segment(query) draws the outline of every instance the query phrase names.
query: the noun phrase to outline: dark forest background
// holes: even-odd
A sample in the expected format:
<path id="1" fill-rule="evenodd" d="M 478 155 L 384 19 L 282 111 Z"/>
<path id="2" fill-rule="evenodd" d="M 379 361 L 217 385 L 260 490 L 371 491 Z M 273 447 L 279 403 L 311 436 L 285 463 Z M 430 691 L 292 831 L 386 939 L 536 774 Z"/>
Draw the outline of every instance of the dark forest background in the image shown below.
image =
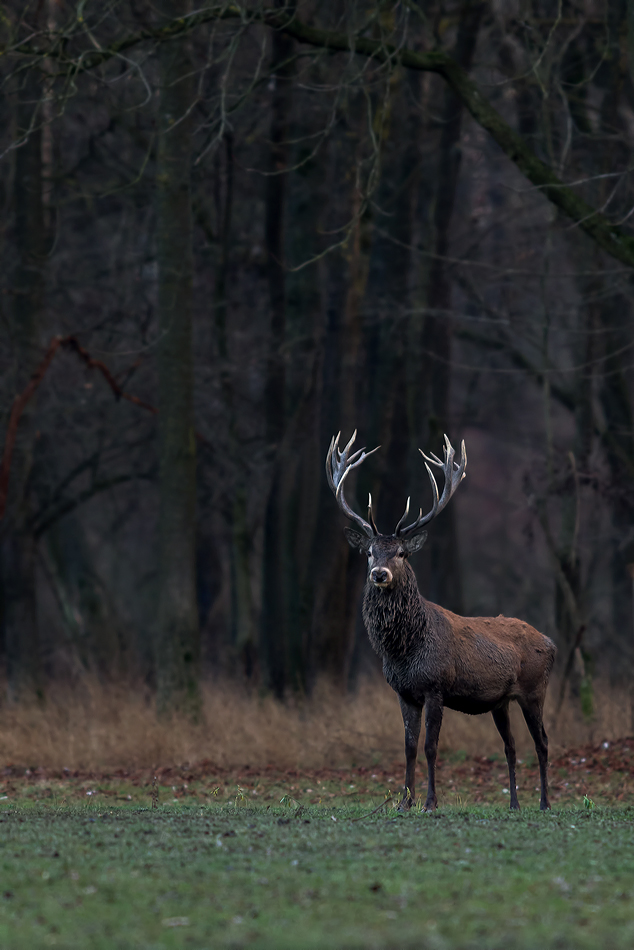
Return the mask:
<path id="1" fill-rule="evenodd" d="M 634 673 L 634 320 L 634 3 L 623 0 L 444 0 L 371 3 L 347 0 L 195 5 L 188 0 L 35 0 L 1 5 L 0 196 L 1 218 L 0 406 L 4 453 L 0 477 L 2 650 L 10 699 L 45 697 L 48 683 L 92 674 L 150 684 L 161 708 L 197 709 L 201 678 L 228 675 L 278 696 L 309 692 L 322 676 L 349 690 L 375 664 L 359 616 L 366 561 L 349 549 L 323 470 L 330 437 L 359 429 L 360 444 L 382 446 L 347 488 L 361 513 L 371 490 L 381 531 L 392 532 L 410 493 L 415 509 L 432 504 L 419 448 L 439 453 L 445 431 L 456 448 L 464 437 L 469 459 L 467 477 L 414 562 L 424 595 L 459 613 L 520 616 L 556 640 L 560 678 L 584 716 L 592 716 L 596 677 L 623 685 Z"/>

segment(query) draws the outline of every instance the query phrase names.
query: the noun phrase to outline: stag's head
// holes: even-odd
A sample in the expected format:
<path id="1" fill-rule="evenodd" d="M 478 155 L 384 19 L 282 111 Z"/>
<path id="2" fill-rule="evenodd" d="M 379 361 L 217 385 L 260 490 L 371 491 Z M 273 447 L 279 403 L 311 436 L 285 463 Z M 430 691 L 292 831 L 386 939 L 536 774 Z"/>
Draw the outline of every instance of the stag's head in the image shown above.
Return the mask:
<path id="1" fill-rule="evenodd" d="M 409 555 L 419 550 L 425 542 L 427 534 L 423 529 L 447 504 L 465 475 L 467 461 L 464 440 L 461 444 L 460 464 L 454 462 L 454 450 L 445 434 L 444 461 L 433 454 L 429 457 L 419 450 L 424 459 L 433 494 L 432 509 L 424 516 L 421 508 L 417 518 L 407 525 L 410 503 L 408 497 L 404 513 L 391 535 L 380 534 L 376 526 L 373 511 L 371 494 L 368 503 L 368 521 L 355 513 L 345 500 L 344 483 L 350 472 L 364 462 L 378 447 L 369 452 L 361 449 L 349 455 L 357 435 L 356 430 L 343 450 L 338 449 L 340 434 L 332 438 L 326 461 L 326 471 L 330 487 L 342 512 L 362 529 L 363 534 L 349 528 L 344 529 L 347 540 L 352 547 L 365 553 L 368 558 L 368 580 L 379 588 L 389 588 L 395 586 L 406 571 L 405 562 Z M 429 465 L 442 468 L 444 476 L 444 488 L 440 497 L 435 477 Z"/>

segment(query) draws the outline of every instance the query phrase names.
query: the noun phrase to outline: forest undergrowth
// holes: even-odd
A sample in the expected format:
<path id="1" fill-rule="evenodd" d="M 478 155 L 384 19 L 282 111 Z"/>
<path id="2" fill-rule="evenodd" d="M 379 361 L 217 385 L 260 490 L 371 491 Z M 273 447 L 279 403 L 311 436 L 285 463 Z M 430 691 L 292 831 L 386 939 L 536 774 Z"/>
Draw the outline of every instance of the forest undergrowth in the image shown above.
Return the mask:
<path id="1" fill-rule="evenodd" d="M 3 705 L 0 721 L 0 766 L 78 770 L 149 769 L 190 766 L 205 762 L 221 769 L 276 767 L 282 769 L 348 768 L 386 766 L 403 757 L 403 728 L 396 696 L 380 678 L 366 678 L 355 691 L 345 695 L 323 680 L 308 698 L 290 697 L 285 703 L 230 681 L 207 682 L 203 690 L 203 709 L 198 723 L 177 715 L 167 719 L 158 717 L 151 693 L 138 684 L 107 684 L 87 675 L 72 685 L 52 685 L 42 705 Z M 631 733 L 630 693 L 604 685 L 595 689 L 595 715 L 584 719 L 577 699 L 568 697 L 558 716 L 555 711 L 558 683 L 552 683 L 544 719 L 550 740 L 551 759 L 577 747 L 623 738 Z M 446 710 L 440 740 L 441 755 L 496 756 L 503 752 L 500 738 L 489 715 L 472 717 Z M 532 755 L 533 745 L 519 710 L 513 703 L 512 720 L 519 756 Z"/>

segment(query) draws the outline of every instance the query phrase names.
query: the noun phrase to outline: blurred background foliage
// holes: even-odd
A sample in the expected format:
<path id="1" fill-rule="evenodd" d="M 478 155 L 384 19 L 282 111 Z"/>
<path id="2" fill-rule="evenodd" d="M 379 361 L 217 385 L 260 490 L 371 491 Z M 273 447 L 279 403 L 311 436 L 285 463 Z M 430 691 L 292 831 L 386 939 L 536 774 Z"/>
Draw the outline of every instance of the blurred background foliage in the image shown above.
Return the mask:
<path id="1" fill-rule="evenodd" d="M 9 698 L 45 697 L 51 680 L 74 681 L 85 674 L 148 683 L 163 709 L 199 710 L 202 679 L 229 676 L 278 696 L 310 692 L 323 676 L 345 691 L 376 666 L 359 617 L 365 562 L 347 547 L 322 466 L 332 433 L 359 430 L 363 445 L 383 445 L 348 490 L 361 511 L 371 490 L 380 530 L 391 533 L 410 493 L 414 507 L 431 505 L 419 448 L 439 452 L 443 432 L 468 446 L 468 476 L 415 563 L 424 595 L 459 613 L 521 616 L 557 641 L 560 688 L 586 717 L 593 716 L 597 676 L 615 685 L 631 683 L 634 664 L 634 569 L 633 284 L 634 6 L 624 0 L 438 0 L 193 4 L 188 0 L 32 0 L 1 5 L 0 195 L 2 248 L 0 349 L 2 430 L 14 448 L 2 471 L 6 505 L 0 536 L 2 647 Z M 56 336 L 65 338 L 18 419 L 12 409 Z"/>

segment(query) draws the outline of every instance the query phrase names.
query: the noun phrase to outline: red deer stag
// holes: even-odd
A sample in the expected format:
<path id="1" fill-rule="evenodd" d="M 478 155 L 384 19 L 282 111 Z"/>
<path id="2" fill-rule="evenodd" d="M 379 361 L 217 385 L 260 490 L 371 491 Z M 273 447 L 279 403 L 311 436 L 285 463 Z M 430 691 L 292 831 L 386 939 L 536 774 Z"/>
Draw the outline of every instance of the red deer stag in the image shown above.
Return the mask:
<path id="1" fill-rule="evenodd" d="M 368 556 L 368 574 L 363 603 L 363 617 L 372 647 L 382 659 L 385 679 L 398 695 L 404 723 L 406 763 L 405 789 L 400 808 L 410 808 L 415 799 L 415 770 L 423 706 L 426 726 L 425 753 L 428 765 L 428 787 L 424 810 L 436 808 L 435 769 L 438 742 L 444 707 L 470 714 L 490 713 L 503 740 L 508 765 L 511 809 L 519 809 L 516 787 L 516 751 L 509 720 L 509 702 L 518 701 L 536 748 L 541 778 L 541 810 L 549 809 L 547 776 L 548 743 L 543 724 L 543 707 L 548 680 L 557 649 L 552 641 L 525 622 L 500 616 L 496 618 L 464 618 L 425 600 L 418 590 L 416 577 L 406 558 L 422 548 L 427 534 L 421 529 L 445 508 L 464 476 L 467 462 L 464 441 L 459 464 L 454 462 L 454 450 L 445 435 L 444 460 L 423 455 L 433 494 L 433 508 L 424 516 L 422 512 L 407 526 L 410 499 L 392 535 L 383 535 L 377 530 L 369 497 L 368 522 L 354 512 L 345 500 L 344 489 L 347 476 L 373 453 L 361 449 L 350 455 L 356 432 L 343 450 L 339 450 L 339 435 L 332 439 L 326 462 L 328 482 L 343 513 L 363 530 L 363 535 L 349 528 L 344 529 L 349 544 Z M 429 463 L 443 470 L 445 482 L 441 497 Z"/>

